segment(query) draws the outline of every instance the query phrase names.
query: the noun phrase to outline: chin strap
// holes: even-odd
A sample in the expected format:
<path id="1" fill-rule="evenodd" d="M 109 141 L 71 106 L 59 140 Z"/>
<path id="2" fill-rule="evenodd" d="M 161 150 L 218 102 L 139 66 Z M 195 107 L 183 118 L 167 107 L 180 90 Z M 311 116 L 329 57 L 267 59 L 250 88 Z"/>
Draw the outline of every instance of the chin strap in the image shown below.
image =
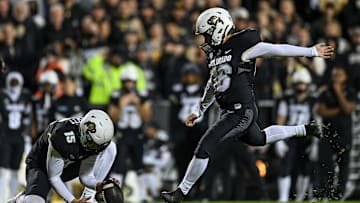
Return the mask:
<path id="1" fill-rule="evenodd" d="M 208 43 L 204 43 L 200 45 L 199 48 L 203 50 L 207 56 L 209 60 L 211 57 L 212 59 L 211 54 L 214 53 L 214 50 Z"/>

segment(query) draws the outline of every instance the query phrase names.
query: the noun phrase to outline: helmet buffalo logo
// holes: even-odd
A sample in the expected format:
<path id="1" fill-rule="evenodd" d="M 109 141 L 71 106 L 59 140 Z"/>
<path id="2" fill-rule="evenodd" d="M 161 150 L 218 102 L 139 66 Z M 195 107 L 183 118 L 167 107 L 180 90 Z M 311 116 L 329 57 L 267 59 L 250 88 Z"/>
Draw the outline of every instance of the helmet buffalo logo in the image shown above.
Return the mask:
<path id="1" fill-rule="evenodd" d="M 86 132 L 89 133 L 96 133 L 96 127 L 95 123 L 91 122 L 86 122 L 85 125 L 87 129 Z"/>
<path id="2" fill-rule="evenodd" d="M 211 16 L 208 20 L 207 22 L 210 26 L 211 25 L 217 26 L 216 25 L 218 22 L 223 23 L 223 22 L 219 17 L 215 16 Z"/>

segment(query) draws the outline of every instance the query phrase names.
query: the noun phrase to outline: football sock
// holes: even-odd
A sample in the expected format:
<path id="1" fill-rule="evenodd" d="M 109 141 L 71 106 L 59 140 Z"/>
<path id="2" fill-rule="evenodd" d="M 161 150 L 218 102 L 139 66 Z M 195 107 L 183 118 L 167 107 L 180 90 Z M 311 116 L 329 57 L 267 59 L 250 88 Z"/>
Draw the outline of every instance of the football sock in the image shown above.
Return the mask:
<path id="1" fill-rule="evenodd" d="M 10 189 L 9 187 L 10 191 L 10 197 L 15 196 L 18 192 L 19 183 L 18 180 L 18 171 L 14 170 L 11 170 L 10 173 L 10 183 L 9 181 Z"/>
<path id="2" fill-rule="evenodd" d="M 266 135 L 266 144 L 272 143 L 277 141 L 280 140 L 289 138 L 295 136 L 305 136 L 305 126 L 303 125 L 291 126 L 273 125 L 264 129 L 264 131 Z"/>
<path id="3" fill-rule="evenodd" d="M 137 177 L 139 187 L 138 190 L 139 188 L 139 192 L 140 200 L 142 201 L 146 201 L 148 197 L 147 196 L 147 189 L 146 178 L 145 174 L 138 175 L 138 179 Z"/>
<path id="4" fill-rule="evenodd" d="M 289 198 L 289 193 L 291 185 L 291 177 L 289 176 L 285 176 L 287 177 L 282 177 L 278 178 L 278 188 L 279 198 L 279 202 L 288 202 Z"/>
<path id="5" fill-rule="evenodd" d="M 41 197 L 37 195 L 26 195 L 24 198 L 23 203 L 45 203 L 45 200 Z"/>
<path id="6" fill-rule="evenodd" d="M 187 195 L 192 187 L 205 171 L 207 167 L 209 160 L 209 158 L 204 159 L 193 157 L 193 158 L 189 164 L 187 170 L 183 179 L 179 186 L 180 189 L 184 195 Z"/>
<path id="7" fill-rule="evenodd" d="M 305 194 L 308 188 L 310 180 L 309 176 L 304 176 L 300 175 L 297 177 L 296 190 L 296 201 L 299 202 L 303 201 L 305 197 Z"/>
<path id="8" fill-rule="evenodd" d="M 0 166 L 0 189 L 1 193 L 0 198 L 0 202 L 4 202 L 11 197 L 9 194 L 10 191 L 9 186 L 10 178 L 11 174 L 9 169 L 1 168 Z"/>
<path id="9" fill-rule="evenodd" d="M 150 192 L 153 197 L 158 197 L 159 195 L 159 187 L 160 187 L 159 183 L 155 174 L 149 174 L 145 175 L 147 176 L 147 184 L 149 188 Z"/>

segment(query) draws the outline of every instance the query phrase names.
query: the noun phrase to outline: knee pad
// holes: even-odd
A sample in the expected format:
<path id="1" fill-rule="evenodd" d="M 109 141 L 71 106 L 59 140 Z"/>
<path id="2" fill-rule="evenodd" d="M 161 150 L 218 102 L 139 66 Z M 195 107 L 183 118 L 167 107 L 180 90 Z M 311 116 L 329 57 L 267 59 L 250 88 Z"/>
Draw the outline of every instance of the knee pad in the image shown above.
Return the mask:
<path id="1" fill-rule="evenodd" d="M 17 201 L 17 203 L 46 203 L 45 198 L 44 200 L 41 196 L 35 195 L 26 195 L 23 199 L 23 201 L 22 202 L 18 201 L 20 202 Z"/>

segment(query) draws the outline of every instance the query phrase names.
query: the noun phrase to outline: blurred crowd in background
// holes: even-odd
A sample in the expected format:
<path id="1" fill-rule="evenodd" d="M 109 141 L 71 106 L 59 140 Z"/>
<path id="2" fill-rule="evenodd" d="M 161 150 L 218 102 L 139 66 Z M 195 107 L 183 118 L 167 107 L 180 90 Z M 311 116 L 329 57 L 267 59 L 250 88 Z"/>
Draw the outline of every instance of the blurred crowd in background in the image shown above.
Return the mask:
<path id="1" fill-rule="evenodd" d="M 291 199 L 296 198 L 293 194 L 301 191 L 296 185 L 306 185 L 300 198 L 323 197 L 333 199 L 346 197 L 345 187 L 347 181 L 352 137 L 359 136 L 351 131 L 356 110 L 352 108 L 346 109 L 334 94 L 323 94 L 335 84 L 341 83 L 348 102 L 358 103 L 360 87 L 360 0 L 174 0 L 0 0 L 0 55 L 6 63 L 6 71 L 1 75 L 0 86 L 3 90 L 0 105 L 1 114 L 0 119 L 1 130 L 2 150 L 12 150 L 11 146 L 28 145 L 17 154 L 21 157 L 51 121 L 71 116 L 81 116 L 91 108 L 99 108 L 108 111 L 117 129 L 116 140 L 119 152 L 112 171 L 113 176 L 125 181 L 127 171 L 136 171 L 138 199 L 147 201 L 158 198 L 159 190 L 163 188 L 173 188 L 185 172 L 186 167 L 201 136 L 217 117 L 216 107 L 199 119 L 195 128 L 186 128 L 182 123 L 199 100 L 208 76 L 206 55 L 197 47 L 201 40 L 194 36 L 194 24 L 201 11 L 211 7 L 225 7 L 231 12 L 237 30 L 252 28 L 259 30 L 263 41 L 274 43 L 287 43 L 308 47 L 320 42 L 332 45 L 337 52 L 331 60 L 316 58 L 289 58 L 257 59 L 256 95 L 259 103 L 261 127 L 276 123 L 292 123 L 288 121 L 279 122 L 280 111 L 278 107 L 285 95 L 295 89 L 294 74 L 299 71 L 306 71 L 302 76 L 310 79 L 297 81 L 306 84 L 306 92 L 315 98 L 314 106 L 328 104 L 340 109 L 337 113 L 328 115 L 320 110 L 309 116 L 341 123 L 335 131 L 342 136 L 342 130 L 346 132 L 336 151 L 329 143 L 328 151 L 321 153 L 321 143 L 313 140 L 301 147 L 308 149 L 300 157 L 292 156 L 294 160 L 307 158 L 306 165 L 308 178 L 306 184 L 293 177 L 291 191 L 281 193 Z M 191 193 L 190 199 L 225 199 L 229 200 L 250 199 L 276 199 L 281 197 L 277 193 L 277 179 L 280 187 L 289 183 L 289 179 L 282 179 L 282 161 L 291 145 L 287 143 L 261 148 L 254 148 L 235 142 L 226 142 L 212 162 L 213 166 Z M 0 154 L 0 182 L 5 170 L 11 172 L 11 196 L 17 191 L 16 173 L 20 163 L 7 164 Z M 320 156 L 329 154 L 332 149 L 337 157 L 336 165 L 316 171 L 317 160 L 325 160 Z M 295 161 L 286 176 L 299 177 L 299 161 Z M 13 107 L 6 108 L 5 96 L 19 102 Z M 307 193 L 308 188 L 315 188 L 320 185 L 320 189 L 313 189 L 320 194 Z M 324 180 L 316 180 L 318 171 L 326 176 Z M 16 139 L 11 132 L 20 134 L 21 139 Z M 331 178 L 327 177 L 328 170 L 333 172 Z M 128 193 L 136 190 L 128 186 Z M 322 188 L 326 184 L 329 188 Z"/>

